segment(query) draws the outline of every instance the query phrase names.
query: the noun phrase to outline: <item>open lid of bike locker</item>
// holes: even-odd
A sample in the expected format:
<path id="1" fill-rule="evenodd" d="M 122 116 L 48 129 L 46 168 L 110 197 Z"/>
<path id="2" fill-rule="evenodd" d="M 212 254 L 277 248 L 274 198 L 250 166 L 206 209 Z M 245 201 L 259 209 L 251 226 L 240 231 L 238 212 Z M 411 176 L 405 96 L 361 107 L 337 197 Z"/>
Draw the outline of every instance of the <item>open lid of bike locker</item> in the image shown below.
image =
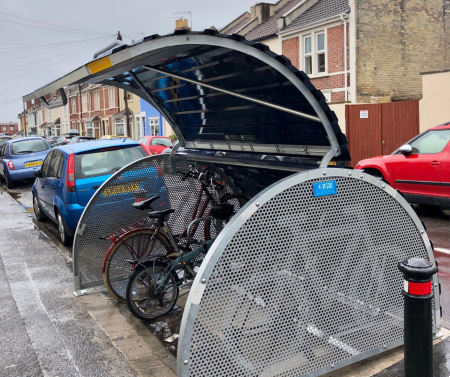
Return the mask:
<path id="1" fill-rule="evenodd" d="M 255 154 L 314 157 L 327 163 L 333 157 L 348 161 L 347 139 L 340 129 L 335 115 L 328 106 L 322 93 L 313 86 L 307 76 L 295 68 L 286 57 L 274 53 L 264 44 L 251 42 L 238 35 L 223 35 L 208 29 L 202 32 L 177 31 L 173 34 L 164 36 L 155 35 L 144 38 L 136 43 L 115 48 L 93 61 L 23 97 L 24 102 L 43 96 L 72 84 L 99 83 L 122 88 L 146 100 L 162 113 L 176 134 L 182 146 L 196 150 L 224 151 L 234 154 Z M 67 100 L 63 94 L 63 102 Z"/>

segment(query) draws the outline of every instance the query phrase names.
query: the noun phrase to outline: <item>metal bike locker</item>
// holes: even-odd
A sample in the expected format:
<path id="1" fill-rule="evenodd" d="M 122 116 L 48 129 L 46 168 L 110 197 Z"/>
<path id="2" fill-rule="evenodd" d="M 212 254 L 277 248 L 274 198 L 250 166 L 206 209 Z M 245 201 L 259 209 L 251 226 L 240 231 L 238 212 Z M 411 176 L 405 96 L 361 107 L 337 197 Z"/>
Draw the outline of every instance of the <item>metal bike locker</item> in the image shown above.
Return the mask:
<path id="1" fill-rule="evenodd" d="M 40 97 L 71 84 L 100 83 L 125 89 L 145 99 L 162 113 L 177 135 L 179 142 L 170 155 L 149 157 L 129 165 L 112 176 L 96 193 L 86 208 L 78 227 L 73 250 L 76 289 L 101 284 L 100 260 L 106 251 L 97 237 L 143 216 L 129 207 L 134 194 L 127 190 L 127 197 L 115 195 L 126 185 L 143 184 L 145 193 L 154 193 L 157 187 L 147 178 L 157 171 L 163 175 L 169 199 L 161 206 L 172 206 L 181 215 L 170 217 L 171 226 L 181 228 L 186 225 L 198 187 L 194 181 L 181 184 L 176 171 L 186 169 L 189 164 L 208 166 L 225 181 L 229 192 L 241 192 L 254 197 L 230 221 L 211 248 L 191 288 L 180 331 L 178 366 L 178 376 L 317 376 L 402 344 L 402 280 L 396 266 L 399 261 L 416 255 L 434 261 L 430 243 L 418 218 L 400 195 L 381 181 L 359 171 L 327 167 L 332 159 L 338 166 L 349 160 L 347 142 L 323 96 L 285 57 L 276 55 L 263 44 L 250 42 L 237 35 L 221 35 L 212 29 L 201 32 L 181 31 L 162 37 L 155 35 L 116 49 L 26 96 L 24 100 Z M 434 312 L 434 332 L 439 329 L 439 296 L 435 287 Z"/>

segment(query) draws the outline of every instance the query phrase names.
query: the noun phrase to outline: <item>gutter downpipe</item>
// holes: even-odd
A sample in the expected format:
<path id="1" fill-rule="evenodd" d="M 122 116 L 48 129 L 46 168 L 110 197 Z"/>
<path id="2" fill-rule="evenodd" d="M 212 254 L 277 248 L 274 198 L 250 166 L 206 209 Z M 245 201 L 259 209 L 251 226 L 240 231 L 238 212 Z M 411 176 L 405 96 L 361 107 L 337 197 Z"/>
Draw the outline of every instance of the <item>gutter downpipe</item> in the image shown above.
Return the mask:
<path id="1" fill-rule="evenodd" d="M 348 73 L 347 64 L 347 23 L 345 17 L 348 14 L 344 13 L 343 12 L 340 16 L 342 23 L 343 21 L 344 31 L 344 62 L 345 82 L 345 100 L 347 103 L 348 99 L 348 86 L 347 71 Z"/>

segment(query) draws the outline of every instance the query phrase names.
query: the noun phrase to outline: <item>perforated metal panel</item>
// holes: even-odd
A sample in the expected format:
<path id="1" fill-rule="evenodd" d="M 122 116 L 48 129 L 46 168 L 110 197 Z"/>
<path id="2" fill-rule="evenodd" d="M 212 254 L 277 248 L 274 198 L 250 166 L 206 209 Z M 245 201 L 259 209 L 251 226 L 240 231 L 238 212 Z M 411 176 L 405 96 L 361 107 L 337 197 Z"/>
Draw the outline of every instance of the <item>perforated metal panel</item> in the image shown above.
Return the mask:
<path id="1" fill-rule="evenodd" d="M 183 317 L 178 354 L 178 376 L 316 376 L 401 344 L 403 337 L 403 313 L 402 278 L 397 268 L 398 262 L 411 257 L 426 258 L 435 263 L 430 244 L 422 225 L 406 201 L 393 189 L 370 176 L 342 169 L 328 169 L 307 172 L 286 178 L 265 190 L 246 205 L 221 233 L 208 253 L 193 285 Z M 336 181 L 338 194 L 319 197 L 313 197 L 313 182 Z"/>
<path id="2" fill-rule="evenodd" d="M 108 249 L 112 244 L 110 240 L 104 240 L 99 238 L 112 232 L 132 224 L 146 217 L 147 211 L 141 211 L 133 209 L 132 205 L 137 199 L 147 199 L 157 195 L 161 197 L 152 207 L 156 210 L 172 208 L 176 210 L 170 217 L 168 221 L 174 235 L 182 233 L 189 223 L 200 191 L 200 185 L 198 181 L 191 179 L 181 180 L 182 176 L 175 171 L 188 172 L 188 163 L 183 160 L 178 160 L 174 172 L 168 154 L 145 158 L 131 164 L 116 173 L 105 182 L 97 191 L 88 204 L 79 222 L 73 246 L 74 274 L 75 290 L 103 284 L 102 265 Z M 129 252 L 125 247 L 121 247 L 120 252 L 122 256 L 123 263 L 114 267 L 117 278 L 129 274 L 130 266 L 125 259 L 130 259 Z M 195 235 L 196 240 L 204 240 L 204 227 L 199 226 Z M 217 169 L 217 179 L 228 183 L 228 178 Z M 229 185 L 222 192 L 236 192 Z M 205 199 L 204 194 L 200 201 L 201 206 Z M 215 228 L 211 227 L 214 236 Z"/>

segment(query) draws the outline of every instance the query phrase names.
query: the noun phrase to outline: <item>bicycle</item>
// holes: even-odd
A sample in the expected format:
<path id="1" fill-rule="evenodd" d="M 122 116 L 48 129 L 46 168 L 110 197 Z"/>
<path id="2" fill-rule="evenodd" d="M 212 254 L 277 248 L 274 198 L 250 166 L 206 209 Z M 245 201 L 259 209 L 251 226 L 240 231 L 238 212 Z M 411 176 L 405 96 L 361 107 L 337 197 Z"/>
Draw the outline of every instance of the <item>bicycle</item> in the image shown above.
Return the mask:
<path id="1" fill-rule="evenodd" d="M 202 243 L 189 237 L 189 244 L 201 244 L 189 253 L 179 249 L 178 245 L 168 226 L 166 217 L 172 210 L 152 212 L 149 216 L 156 218 L 159 227 L 169 231 L 166 235 L 174 249 L 174 254 L 165 256 L 149 256 L 140 259 L 128 260 L 134 271 L 128 282 L 126 294 L 127 307 L 138 318 L 145 321 L 155 319 L 169 312 L 174 306 L 178 299 L 180 290 L 187 287 L 191 286 L 201 264 L 207 252 L 213 243 L 215 238 Z M 202 221 L 209 221 L 213 220 L 228 221 L 234 214 L 233 209 L 227 205 L 221 204 L 211 209 L 211 216 L 196 219 L 190 223 L 187 229 L 188 236 L 193 227 Z"/>
<path id="2" fill-rule="evenodd" d="M 151 255 L 155 256 L 170 255 L 174 253 L 175 249 L 167 235 L 168 231 L 162 232 L 154 223 L 154 219 L 147 216 L 135 223 L 112 232 L 100 238 L 113 242 L 105 255 L 102 270 L 105 286 L 112 297 L 121 303 L 126 301 L 126 289 L 129 278 L 133 271 L 126 259 L 139 259 Z M 200 188 L 190 223 L 199 218 L 203 218 L 207 210 L 206 216 L 210 215 L 211 209 L 220 204 L 227 204 L 238 210 L 250 199 L 247 195 L 226 193 L 220 196 L 218 191 L 223 191 L 225 187 L 224 183 L 216 181 L 207 168 L 200 172 L 191 165 L 188 172 L 176 172 L 183 175 L 182 181 L 188 178 L 197 179 L 200 183 Z M 195 222 L 188 232 L 187 226 L 180 235 L 175 235 L 177 247 L 185 252 L 192 250 L 188 239 L 196 234 L 199 222 Z M 204 240 L 207 241 L 220 232 L 224 225 L 224 221 L 211 218 L 204 222 Z M 133 203 L 133 207 L 138 210 L 149 210 L 153 212 L 152 204 L 160 197 L 153 197 L 139 202 Z"/>

